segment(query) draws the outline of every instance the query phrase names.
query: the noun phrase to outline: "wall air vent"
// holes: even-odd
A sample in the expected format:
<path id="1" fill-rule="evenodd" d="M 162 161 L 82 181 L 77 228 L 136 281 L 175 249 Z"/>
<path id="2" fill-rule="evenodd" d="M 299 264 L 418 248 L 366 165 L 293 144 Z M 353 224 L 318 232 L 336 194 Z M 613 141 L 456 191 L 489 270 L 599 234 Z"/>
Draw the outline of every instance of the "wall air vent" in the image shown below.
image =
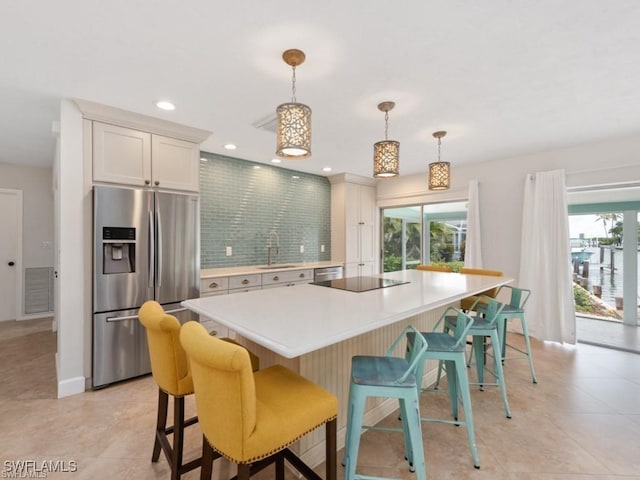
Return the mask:
<path id="1" fill-rule="evenodd" d="M 258 129 L 268 131 L 275 134 L 277 127 L 277 114 L 274 112 L 252 123 L 252 126 Z"/>
<path id="2" fill-rule="evenodd" d="M 36 268 L 25 268 L 24 273 L 24 314 L 48 313 L 53 312 L 53 268 L 49 267 L 38 267 Z"/>

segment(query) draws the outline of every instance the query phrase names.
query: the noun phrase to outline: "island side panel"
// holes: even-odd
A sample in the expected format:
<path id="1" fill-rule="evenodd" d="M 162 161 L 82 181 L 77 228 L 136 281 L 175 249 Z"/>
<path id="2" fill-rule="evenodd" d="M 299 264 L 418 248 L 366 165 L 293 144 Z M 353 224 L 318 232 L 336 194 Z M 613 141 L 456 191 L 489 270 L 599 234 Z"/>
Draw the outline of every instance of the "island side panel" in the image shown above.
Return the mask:
<path id="1" fill-rule="evenodd" d="M 337 449 L 344 448 L 351 361 L 354 355 L 383 355 L 407 324 L 411 324 L 423 331 L 431 331 L 446 307 L 442 307 L 389 325 L 356 337 L 293 359 L 287 359 L 243 337 L 235 338 L 259 356 L 261 369 L 278 363 L 289 368 L 310 380 L 322 386 L 337 397 L 339 402 Z M 319 428 L 299 441 L 294 449 L 308 465 L 317 466 L 325 460 L 325 428 Z M 364 424 L 376 424 L 397 409 L 398 405 L 396 400 L 375 398 L 368 401 Z M 437 367 L 436 362 L 429 362 L 426 367 L 423 382 L 425 386 L 435 382 Z M 395 355 L 403 355 L 403 351 L 397 351 Z"/>

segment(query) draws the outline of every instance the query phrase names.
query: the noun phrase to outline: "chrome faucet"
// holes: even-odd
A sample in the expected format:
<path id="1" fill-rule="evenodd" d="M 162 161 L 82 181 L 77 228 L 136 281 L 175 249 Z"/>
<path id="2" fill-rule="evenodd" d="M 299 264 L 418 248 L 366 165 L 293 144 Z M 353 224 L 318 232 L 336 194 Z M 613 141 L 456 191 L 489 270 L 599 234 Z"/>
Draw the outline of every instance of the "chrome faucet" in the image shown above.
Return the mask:
<path id="1" fill-rule="evenodd" d="M 267 252 L 268 258 L 266 263 L 271 266 L 274 260 L 279 254 L 279 237 L 276 231 L 272 230 L 268 235 L 267 240 Z M 273 245 L 273 240 L 275 237 L 275 245 Z M 273 255 L 273 249 L 275 249 L 275 255 Z"/>

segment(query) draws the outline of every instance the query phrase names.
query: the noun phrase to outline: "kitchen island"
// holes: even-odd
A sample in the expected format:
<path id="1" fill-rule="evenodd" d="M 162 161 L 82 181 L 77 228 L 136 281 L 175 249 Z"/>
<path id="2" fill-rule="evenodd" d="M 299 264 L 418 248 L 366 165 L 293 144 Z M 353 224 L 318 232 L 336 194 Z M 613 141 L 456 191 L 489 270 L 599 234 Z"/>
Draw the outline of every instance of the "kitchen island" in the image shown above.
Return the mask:
<path id="1" fill-rule="evenodd" d="M 212 319 L 238 334 L 238 340 L 254 351 L 260 358 L 262 368 L 279 362 L 322 386 L 337 396 L 340 403 L 338 423 L 338 448 L 343 447 L 351 358 L 358 354 L 382 354 L 409 322 L 422 330 L 431 330 L 446 307 L 457 304 L 462 298 L 511 282 L 510 278 L 475 275 L 409 270 L 376 276 L 401 283 L 358 293 L 312 284 L 298 285 L 294 287 L 202 298 L 185 301 L 182 305 L 201 315 Z M 299 452 L 308 464 L 315 465 L 324 460 L 324 435 L 319 431 L 300 440 Z M 378 422 L 397 408 L 397 402 L 390 399 L 375 400 L 365 415 L 365 423 L 372 424 Z M 431 383 L 435 378 L 435 364 L 427 367 L 424 382 Z"/>

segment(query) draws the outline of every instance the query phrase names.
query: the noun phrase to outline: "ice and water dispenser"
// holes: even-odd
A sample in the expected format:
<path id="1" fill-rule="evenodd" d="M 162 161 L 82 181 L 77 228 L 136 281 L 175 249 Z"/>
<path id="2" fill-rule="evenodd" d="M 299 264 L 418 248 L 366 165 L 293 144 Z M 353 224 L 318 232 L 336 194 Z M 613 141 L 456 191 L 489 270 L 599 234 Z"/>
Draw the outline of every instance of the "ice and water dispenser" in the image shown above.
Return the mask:
<path id="1" fill-rule="evenodd" d="M 131 273 L 135 272 L 136 234 L 136 229 L 127 227 L 103 227 L 102 232 L 103 273 L 104 274 Z"/>

